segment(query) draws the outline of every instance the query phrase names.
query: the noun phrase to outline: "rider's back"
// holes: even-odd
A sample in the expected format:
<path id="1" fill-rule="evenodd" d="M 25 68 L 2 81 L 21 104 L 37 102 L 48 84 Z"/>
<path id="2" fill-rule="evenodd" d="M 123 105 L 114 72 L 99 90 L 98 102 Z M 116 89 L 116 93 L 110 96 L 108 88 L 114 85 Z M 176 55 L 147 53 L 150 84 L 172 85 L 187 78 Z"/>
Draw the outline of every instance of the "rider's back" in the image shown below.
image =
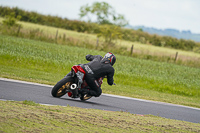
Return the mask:
<path id="1" fill-rule="evenodd" d="M 97 79 L 101 77 L 107 76 L 107 81 L 109 85 L 112 85 L 113 83 L 114 69 L 110 63 L 106 63 L 108 62 L 102 60 L 103 58 L 102 56 L 98 55 L 94 56 L 90 55 L 88 55 L 87 54 L 86 59 L 91 62 L 88 63 L 83 65 L 83 69 L 85 69 L 86 73 L 92 75 L 93 75 L 94 78 Z"/>

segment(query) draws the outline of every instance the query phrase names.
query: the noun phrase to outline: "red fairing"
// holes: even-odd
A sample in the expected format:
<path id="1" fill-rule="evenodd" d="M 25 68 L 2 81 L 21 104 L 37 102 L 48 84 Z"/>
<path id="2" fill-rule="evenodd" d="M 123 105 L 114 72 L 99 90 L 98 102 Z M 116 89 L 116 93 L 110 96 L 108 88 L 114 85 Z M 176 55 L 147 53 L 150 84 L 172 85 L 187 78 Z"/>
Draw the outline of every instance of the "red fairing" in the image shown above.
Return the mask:
<path id="1" fill-rule="evenodd" d="M 79 71 L 85 74 L 85 71 L 80 67 L 82 66 L 74 65 L 72 68 L 75 72 L 76 73 Z"/>
<path id="2" fill-rule="evenodd" d="M 84 80 L 86 72 L 80 67 L 82 66 L 74 65 L 72 68 L 74 72 L 75 72 L 77 76 L 83 80 Z M 81 75 L 81 73 L 82 73 L 82 74 Z"/>

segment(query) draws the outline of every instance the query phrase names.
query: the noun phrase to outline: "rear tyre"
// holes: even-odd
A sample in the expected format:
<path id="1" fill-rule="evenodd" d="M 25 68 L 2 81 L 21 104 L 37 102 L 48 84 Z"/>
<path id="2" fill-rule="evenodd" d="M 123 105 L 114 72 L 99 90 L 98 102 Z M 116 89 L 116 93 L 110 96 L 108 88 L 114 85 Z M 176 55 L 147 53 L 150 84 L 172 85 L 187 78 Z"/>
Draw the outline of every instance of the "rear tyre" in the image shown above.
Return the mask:
<path id="1" fill-rule="evenodd" d="M 61 97 L 66 94 L 68 89 L 70 89 L 70 86 L 74 83 L 74 79 L 71 77 L 66 77 L 64 78 L 57 83 L 52 89 L 51 93 L 53 97 L 59 97 L 57 98 Z"/>

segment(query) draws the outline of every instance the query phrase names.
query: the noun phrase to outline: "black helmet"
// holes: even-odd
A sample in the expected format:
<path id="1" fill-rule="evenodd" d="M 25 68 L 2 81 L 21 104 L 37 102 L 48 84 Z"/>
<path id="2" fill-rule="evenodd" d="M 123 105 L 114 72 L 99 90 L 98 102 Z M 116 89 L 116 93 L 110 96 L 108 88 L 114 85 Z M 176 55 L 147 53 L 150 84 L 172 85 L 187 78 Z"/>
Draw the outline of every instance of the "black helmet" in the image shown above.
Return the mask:
<path id="1" fill-rule="evenodd" d="M 103 60 L 107 59 L 108 61 L 109 59 L 110 64 L 113 66 L 116 61 L 116 58 L 114 54 L 110 52 L 109 52 L 104 56 Z"/>

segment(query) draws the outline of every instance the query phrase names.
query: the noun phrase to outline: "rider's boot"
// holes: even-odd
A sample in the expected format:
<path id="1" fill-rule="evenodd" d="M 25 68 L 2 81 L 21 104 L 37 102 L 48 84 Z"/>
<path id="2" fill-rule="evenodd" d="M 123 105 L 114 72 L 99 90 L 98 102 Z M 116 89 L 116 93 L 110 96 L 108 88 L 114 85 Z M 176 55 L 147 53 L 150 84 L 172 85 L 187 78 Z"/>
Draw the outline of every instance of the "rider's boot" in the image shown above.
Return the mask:
<path id="1" fill-rule="evenodd" d="M 91 96 L 87 93 L 89 93 L 89 90 L 85 91 L 84 90 L 81 94 L 81 95 L 80 99 L 84 101 L 89 99 L 93 96 Z"/>
<path id="2" fill-rule="evenodd" d="M 84 100 L 87 100 L 91 98 L 93 96 L 88 95 L 90 94 L 86 94 L 83 96 Z"/>

